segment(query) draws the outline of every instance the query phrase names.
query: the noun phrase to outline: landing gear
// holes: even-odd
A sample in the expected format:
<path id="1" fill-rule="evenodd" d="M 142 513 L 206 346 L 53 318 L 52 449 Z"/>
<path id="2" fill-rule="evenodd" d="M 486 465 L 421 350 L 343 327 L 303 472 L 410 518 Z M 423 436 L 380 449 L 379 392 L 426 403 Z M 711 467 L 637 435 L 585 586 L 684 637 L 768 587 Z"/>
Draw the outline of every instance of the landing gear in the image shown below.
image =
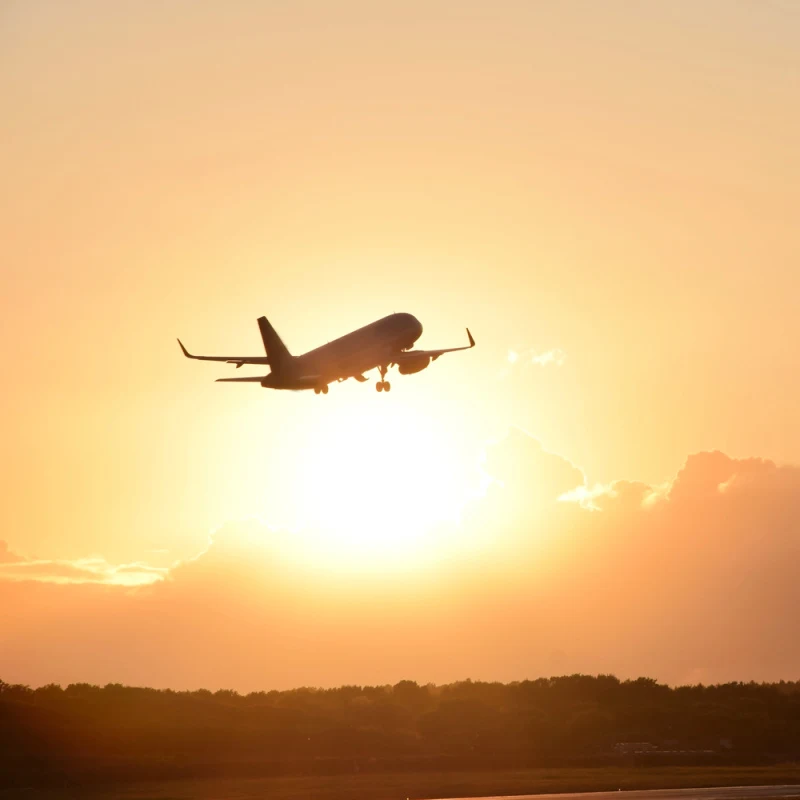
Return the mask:
<path id="1" fill-rule="evenodd" d="M 318 387 L 314 387 L 314 393 L 317 394 L 327 394 L 328 392 L 328 385 L 324 384 L 323 385 Z"/>
<path id="2" fill-rule="evenodd" d="M 379 369 L 381 377 L 380 381 L 376 383 L 376 391 L 381 392 L 383 391 L 388 392 L 391 390 L 391 386 L 390 382 L 386 381 L 385 378 L 388 368 L 387 366 L 380 366 Z"/>

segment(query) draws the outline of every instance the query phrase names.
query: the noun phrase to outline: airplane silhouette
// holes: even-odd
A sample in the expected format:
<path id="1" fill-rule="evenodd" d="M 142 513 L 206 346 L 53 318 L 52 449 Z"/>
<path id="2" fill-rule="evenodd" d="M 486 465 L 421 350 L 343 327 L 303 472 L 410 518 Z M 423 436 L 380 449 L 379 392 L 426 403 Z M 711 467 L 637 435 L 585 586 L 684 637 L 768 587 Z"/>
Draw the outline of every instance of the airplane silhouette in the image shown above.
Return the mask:
<path id="1" fill-rule="evenodd" d="M 400 374 L 410 374 L 422 371 L 443 354 L 473 348 L 476 342 L 467 328 L 469 345 L 460 347 L 431 350 L 410 350 L 422 333 L 422 325 L 416 317 L 407 313 L 394 313 L 302 355 L 293 357 L 265 315 L 257 319 L 265 350 L 267 356 L 203 356 L 190 354 L 178 338 L 182 352 L 187 358 L 236 364 L 237 369 L 243 365 L 268 365 L 271 371 L 265 376 L 219 378 L 219 382 L 258 383 L 265 388 L 295 391 L 313 389 L 316 394 L 327 394 L 329 384 L 353 378 L 360 382 L 369 380 L 363 373 L 376 368 L 380 371 L 380 379 L 376 385 L 377 392 L 390 391 L 392 385 L 384 379 L 390 366 L 397 365 Z"/>

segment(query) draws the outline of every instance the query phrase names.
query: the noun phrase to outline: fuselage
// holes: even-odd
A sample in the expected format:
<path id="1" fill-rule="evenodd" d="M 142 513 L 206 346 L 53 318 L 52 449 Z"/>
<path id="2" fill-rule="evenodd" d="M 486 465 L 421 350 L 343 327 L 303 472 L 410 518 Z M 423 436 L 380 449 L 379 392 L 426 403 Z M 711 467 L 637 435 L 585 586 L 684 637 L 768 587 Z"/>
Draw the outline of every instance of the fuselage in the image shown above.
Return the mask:
<path id="1" fill-rule="evenodd" d="M 284 363 L 271 364 L 271 373 L 262 380 L 262 387 L 292 390 L 312 389 L 325 384 L 348 377 L 359 376 L 364 372 L 393 363 L 392 355 L 411 348 L 423 332 L 422 325 L 416 317 L 407 313 L 394 313 L 301 355 L 289 357 Z"/>

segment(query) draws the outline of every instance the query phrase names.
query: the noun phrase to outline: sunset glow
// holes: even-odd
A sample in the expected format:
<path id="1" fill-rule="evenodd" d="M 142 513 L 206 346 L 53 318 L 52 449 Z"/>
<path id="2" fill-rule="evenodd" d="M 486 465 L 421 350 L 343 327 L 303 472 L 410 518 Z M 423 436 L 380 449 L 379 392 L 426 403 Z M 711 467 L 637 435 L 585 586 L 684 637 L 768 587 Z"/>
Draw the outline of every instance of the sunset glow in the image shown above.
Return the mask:
<path id="1" fill-rule="evenodd" d="M 0 211 L 3 392 L 0 527 L 0 679 L 35 684 L 70 681 L 252 690 L 400 681 L 506 680 L 580 672 L 699 681 L 796 678 L 800 657 L 798 546 L 800 539 L 800 224 L 800 6 L 790 2 L 454 1 L 163 2 L 0 2 Z M 187 360 L 175 338 L 195 353 L 264 356 L 257 318 L 267 315 L 292 355 L 300 355 L 395 312 L 415 316 L 423 330 L 414 347 L 447 349 L 477 343 L 409 375 L 390 368 L 391 392 L 376 392 L 377 371 L 331 384 L 326 395 L 214 379 L 264 376 L 268 366 Z"/>
<path id="2" fill-rule="evenodd" d="M 337 425 L 314 425 L 305 430 L 297 445 L 296 482 L 292 488 L 296 517 L 293 544 L 300 559 L 329 569 L 384 572 L 415 567 L 441 556 L 442 540 L 434 531 L 442 523 L 456 523 L 470 493 L 466 472 L 454 457 L 455 452 L 435 419 L 416 412 L 399 400 L 372 397 L 371 391 L 367 402 L 350 399 L 337 417 Z M 477 485 L 477 468 L 472 481 Z"/>

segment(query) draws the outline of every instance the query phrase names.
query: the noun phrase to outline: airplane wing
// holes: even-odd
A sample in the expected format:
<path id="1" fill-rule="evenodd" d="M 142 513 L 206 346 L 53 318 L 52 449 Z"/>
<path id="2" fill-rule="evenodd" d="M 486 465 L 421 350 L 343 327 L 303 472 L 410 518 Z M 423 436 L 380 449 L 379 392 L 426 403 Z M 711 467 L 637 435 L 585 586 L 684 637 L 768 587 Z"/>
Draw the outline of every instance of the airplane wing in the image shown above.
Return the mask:
<path id="1" fill-rule="evenodd" d="M 426 357 L 434 361 L 443 354 L 470 349 L 475 346 L 475 342 L 468 328 L 467 331 L 469 343 L 467 346 L 434 350 L 416 350 L 399 352 L 392 355 L 392 362 L 399 364 L 405 361 L 411 361 Z"/>
<path id="2" fill-rule="evenodd" d="M 268 365 L 270 362 L 268 356 L 212 356 L 194 355 L 188 352 L 182 342 L 178 339 L 179 344 L 183 353 L 187 358 L 200 360 L 224 362 L 236 364 L 237 368 L 241 367 L 244 364 L 255 364 Z"/>
<path id="3" fill-rule="evenodd" d="M 255 382 L 259 383 L 265 378 L 262 376 L 247 376 L 243 377 L 224 378 L 216 379 L 216 382 Z"/>

